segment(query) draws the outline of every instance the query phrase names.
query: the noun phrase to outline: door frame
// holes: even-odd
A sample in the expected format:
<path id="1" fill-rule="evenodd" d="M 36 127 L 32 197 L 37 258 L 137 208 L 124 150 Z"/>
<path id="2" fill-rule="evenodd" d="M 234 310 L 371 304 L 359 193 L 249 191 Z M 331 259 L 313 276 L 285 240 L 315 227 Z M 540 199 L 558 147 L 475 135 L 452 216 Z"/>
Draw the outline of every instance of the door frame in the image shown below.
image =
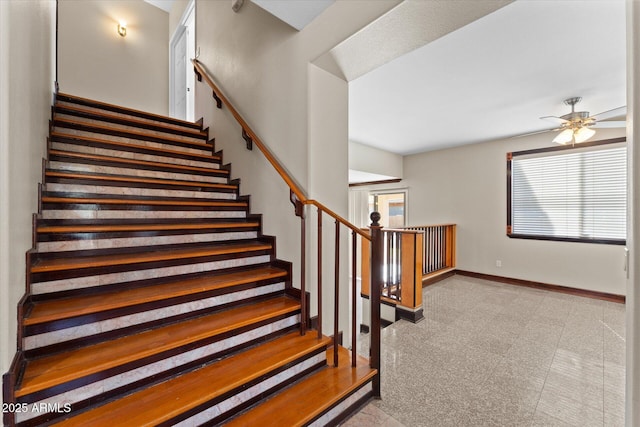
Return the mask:
<path id="1" fill-rule="evenodd" d="M 187 37 L 187 54 L 188 60 L 195 57 L 195 0 L 190 0 L 184 11 L 176 29 L 170 40 L 169 47 L 169 115 L 175 117 L 175 104 L 176 100 L 174 95 L 175 85 L 174 65 L 176 60 L 175 52 L 177 43 L 190 25 L 192 37 Z M 195 99 L 194 88 L 194 75 L 188 71 L 191 66 L 187 65 L 187 88 L 191 88 L 187 95 L 186 120 L 191 121 L 196 120 L 193 116 L 194 112 Z M 193 45 L 190 46 L 189 40 L 193 40 Z"/>
<path id="2" fill-rule="evenodd" d="M 388 188 L 377 190 L 379 189 L 368 189 L 368 196 L 372 196 L 394 194 L 404 194 L 404 227 L 408 226 L 409 222 L 408 207 L 408 201 L 409 189 L 406 187 L 399 188 Z"/>

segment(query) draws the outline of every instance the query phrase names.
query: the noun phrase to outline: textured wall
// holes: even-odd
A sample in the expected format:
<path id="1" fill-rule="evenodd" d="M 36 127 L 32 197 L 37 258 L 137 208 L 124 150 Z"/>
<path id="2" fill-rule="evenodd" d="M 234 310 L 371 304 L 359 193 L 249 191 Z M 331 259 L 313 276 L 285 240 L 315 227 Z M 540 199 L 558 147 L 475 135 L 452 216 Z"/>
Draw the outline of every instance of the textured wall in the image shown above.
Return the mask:
<path id="1" fill-rule="evenodd" d="M 120 1 L 116 0 L 60 0 L 59 5 L 59 73 L 60 91 L 160 114 L 168 114 L 168 74 L 169 14 L 141 0 Z M 117 25 L 120 20 L 127 21 L 127 37 L 120 37 L 117 33 Z"/>

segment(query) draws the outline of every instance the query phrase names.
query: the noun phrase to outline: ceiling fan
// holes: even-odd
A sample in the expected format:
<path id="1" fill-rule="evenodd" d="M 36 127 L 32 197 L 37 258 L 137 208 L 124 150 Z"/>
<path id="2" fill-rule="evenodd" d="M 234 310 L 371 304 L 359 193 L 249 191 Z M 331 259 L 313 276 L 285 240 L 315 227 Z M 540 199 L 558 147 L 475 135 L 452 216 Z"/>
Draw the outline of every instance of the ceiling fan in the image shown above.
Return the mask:
<path id="1" fill-rule="evenodd" d="M 571 112 L 560 117 L 554 116 L 547 116 L 541 117 L 541 119 L 555 122 L 559 127 L 546 131 L 562 131 L 552 141 L 560 144 L 575 143 L 580 143 L 585 141 L 592 137 L 595 133 L 594 128 L 614 128 L 625 127 L 627 123 L 623 120 L 617 121 L 604 121 L 607 119 L 626 115 L 626 106 L 620 107 L 590 116 L 588 111 L 575 111 L 575 105 L 581 101 L 581 97 L 574 97 L 564 100 L 565 105 L 571 106 Z"/>

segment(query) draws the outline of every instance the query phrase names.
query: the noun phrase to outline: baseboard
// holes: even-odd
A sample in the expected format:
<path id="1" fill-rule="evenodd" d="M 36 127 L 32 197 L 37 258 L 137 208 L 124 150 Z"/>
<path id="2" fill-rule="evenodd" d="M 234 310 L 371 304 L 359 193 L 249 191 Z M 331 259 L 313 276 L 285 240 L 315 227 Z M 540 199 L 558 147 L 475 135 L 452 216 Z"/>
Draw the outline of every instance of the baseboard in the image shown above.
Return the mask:
<path id="1" fill-rule="evenodd" d="M 462 270 L 455 270 L 455 274 L 459 275 L 487 280 L 514 285 L 539 289 L 567 294 L 618 303 L 625 304 L 626 298 L 624 295 L 619 295 L 596 291 L 573 288 L 564 286 L 544 283 L 526 280 L 473 272 Z"/>
<path id="2" fill-rule="evenodd" d="M 387 306 L 394 307 L 398 304 L 395 300 L 382 296 L 381 297 L 380 303 Z M 370 299 L 369 295 L 368 295 L 361 293 L 361 297 L 368 300 Z"/>
<path id="3" fill-rule="evenodd" d="M 434 284 L 443 280 L 456 274 L 456 271 L 457 270 L 453 269 L 440 274 L 424 278 L 422 281 L 422 286 L 423 288 Z"/>
<path id="4" fill-rule="evenodd" d="M 413 323 L 417 323 L 425 319 L 422 306 L 413 310 L 408 308 L 397 305 L 396 308 L 396 318 L 403 319 L 409 321 Z"/>
<path id="5" fill-rule="evenodd" d="M 366 334 L 370 332 L 370 325 L 360 324 L 360 333 Z M 381 318 L 381 329 L 383 329 L 393 324 L 394 322 L 389 321 L 385 319 Z"/>

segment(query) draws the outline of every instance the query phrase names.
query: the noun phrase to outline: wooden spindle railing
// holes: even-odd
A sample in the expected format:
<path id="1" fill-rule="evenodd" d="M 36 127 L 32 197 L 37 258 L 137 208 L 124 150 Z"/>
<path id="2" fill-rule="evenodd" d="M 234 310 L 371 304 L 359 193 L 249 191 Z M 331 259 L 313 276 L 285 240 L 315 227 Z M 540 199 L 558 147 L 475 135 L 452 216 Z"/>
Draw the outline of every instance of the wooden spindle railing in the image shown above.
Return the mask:
<path id="1" fill-rule="evenodd" d="M 403 228 L 406 230 L 419 231 L 424 233 L 424 243 L 422 256 L 423 272 L 423 279 L 455 268 L 456 250 L 456 224 L 442 224 L 440 225 L 414 226 Z"/>
<path id="2" fill-rule="evenodd" d="M 378 368 L 378 373 L 373 381 L 373 385 L 374 395 L 380 396 L 380 376 L 379 372 L 381 351 L 374 352 L 373 349 L 380 349 L 381 344 L 380 340 L 381 316 L 380 297 L 382 288 L 383 274 L 383 246 L 382 227 L 379 223 L 381 217 L 378 212 L 373 212 L 370 216 L 372 223 L 370 226 L 371 236 L 370 267 L 370 284 L 371 294 L 370 298 L 371 310 L 370 339 L 372 352 L 371 357 L 371 366 Z"/>
<path id="3" fill-rule="evenodd" d="M 397 314 L 409 320 L 417 321 L 422 318 L 422 257 L 423 235 L 421 231 L 389 229 L 379 231 L 382 241 L 381 251 L 383 262 L 382 269 L 381 296 L 386 303 L 392 304 L 402 311 Z M 373 278 L 369 276 L 373 262 L 367 255 L 363 246 L 362 271 L 362 295 L 370 298 L 373 294 Z"/>
<path id="4" fill-rule="evenodd" d="M 317 284 L 317 317 L 318 338 L 322 336 L 322 296 L 323 292 L 322 261 L 322 222 L 325 214 L 335 220 L 335 265 L 333 339 L 334 343 L 334 365 L 338 366 L 339 305 L 340 275 L 340 227 L 345 227 L 352 232 L 352 300 L 356 301 L 356 296 L 355 268 L 357 257 L 357 239 L 358 235 L 366 245 L 371 258 L 371 287 L 379 297 L 371 299 L 372 304 L 370 324 L 371 328 L 370 366 L 377 370 L 373 383 L 373 395 L 380 397 L 380 296 L 382 280 L 382 255 L 383 239 L 378 222 L 380 217 L 377 213 L 377 219 L 372 218 L 371 234 L 360 229 L 316 200 L 309 199 L 301 187 L 262 140 L 258 136 L 234 107 L 202 65 L 197 59 L 191 59 L 199 82 L 204 79 L 211 89 L 218 108 L 226 107 L 241 126 L 241 135 L 250 151 L 255 145 L 290 189 L 290 199 L 294 206 L 296 216 L 301 218 L 301 264 L 300 268 L 301 318 L 300 332 L 305 335 L 309 316 L 306 307 L 307 296 L 306 281 L 307 262 L 306 253 L 306 205 L 315 206 L 317 210 L 317 242 L 318 248 L 317 269 L 318 273 Z M 356 365 L 357 350 L 356 345 L 356 319 L 354 302 L 351 309 L 352 366 Z"/>

